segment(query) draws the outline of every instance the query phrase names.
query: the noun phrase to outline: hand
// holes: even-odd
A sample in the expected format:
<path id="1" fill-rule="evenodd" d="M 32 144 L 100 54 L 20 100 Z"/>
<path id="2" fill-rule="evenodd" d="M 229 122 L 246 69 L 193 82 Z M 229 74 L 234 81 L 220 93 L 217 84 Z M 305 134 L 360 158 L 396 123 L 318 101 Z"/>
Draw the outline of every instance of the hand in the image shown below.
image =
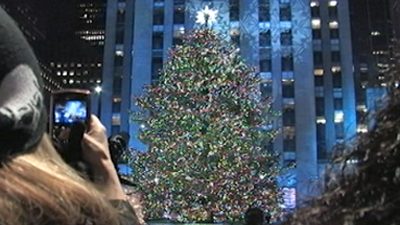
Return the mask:
<path id="1" fill-rule="evenodd" d="M 93 176 L 93 181 L 96 187 L 102 192 L 110 199 L 127 199 L 124 193 L 116 171 L 111 159 L 105 128 L 96 116 L 92 115 L 90 121 L 89 127 L 87 133 L 84 134 L 82 141 L 82 154 L 83 158 L 89 165 L 91 169 Z"/>

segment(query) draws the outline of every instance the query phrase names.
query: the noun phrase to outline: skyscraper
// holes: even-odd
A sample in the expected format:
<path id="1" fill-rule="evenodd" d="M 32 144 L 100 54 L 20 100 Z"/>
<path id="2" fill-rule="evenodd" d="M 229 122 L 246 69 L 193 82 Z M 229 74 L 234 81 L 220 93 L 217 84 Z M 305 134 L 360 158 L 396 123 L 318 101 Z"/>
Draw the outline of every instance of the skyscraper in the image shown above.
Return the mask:
<path id="1" fill-rule="evenodd" d="M 392 21 L 391 11 L 395 12 L 396 7 L 392 7 L 391 0 L 352 0 L 350 6 L 352 17 L 351 15 L 354 66 L 354 70 L 356 82 L 356 87 L 357 117 L 358 123 L 357 132 L 366 132 L 368 129 L 368 123 L 370 120 L 369 114 L 378 108 L 379 99 L 385 94 L 388 80 L 387 76 L 393 63 L 393 37 L 394 27 Z"/>
<path id="2" fill-rule="evenodd" d="M 135 111 L 134 97 L 143 94 L 143 87 L 157 78 L 157 73 L 166 59 L 168 48 L 180 43 L 182 35 L 195 27 L 195 13 L 206 5 L 219 11 L 219 23 L 214 28 L 230 35 L 232 41 L 238 44 L 242 55 L 250 65 L 255 66 L 263 80 L 262 93 L 273 97 L 275 110 L 282 112 L 282 117 L 276 122 L 281 133 L 272 145 L 273 149 L 282 154 L 284 161 L 295 161 L 296 165 L 292 178 L 295 182 L 287 182 L 287 186 L 296 187 L 299 199 L 314 193 L 312 185 L 321 173 L 322 166 L 329 157 L 333 146 L 337 143 L 342 143 L 356 134 L 356 116 L 349 13 L 347 0 L 338 1 L 334 0 L 292 0 L 215 0 L 211 1 L 189 0 L 164 1 L 160 0 L 141 1 L 125 0 L 108 0 L 107 12 L 106 38 L 104 60 L 102 106 L 101 112 L 102 120 L 110 132 L 130 131 L 131 135 L 130 146 L 140 150 L 147 148 L 136 138 L 139 128 L 138 124 L 129 123 L 129 110 Z"/>
<path id="3" fill-rule="evenodd" d="M 44 88 L 46 92 L 45 96 L 48 98 L 50 92 L 61 88 L 61 84 L 56 80 L 52 77 L 52 73 L 50 69 L 46 63 L 46 50 L 45 46 L 47 41 L 47 32 L 46 28 L 47 22 L 46 16 L 44 11 L 40 10 L 46 3 L 46 1 L 34 2 L 27 0 L 16 1 L 8 0 L 0 0 L 0 6 L 4 8 L 13 18 L 16 22 L 26 38 L 30 44 L 33 48 L 37 57 L 42 70 L 42 74 L 41 75 L 44 81 Z M 45 101 L 48 102 L 48 99 Z"/>
<path id="4" fill-rule="evenodd" d="M 53 76 L 66 88 L 83 88 L 92 89 L 101 84 L 102 63 L 104 42 L 105 11 L 106 3 L 102 0 L 87 0 L 83 1 L 73 0 L 62 0 L 50 3 L 47 7 L 53 9 L 49 17 L 48 32 L 49 40 L 47 44 L 49 48 L 48 57 L 48 64 L 53 71 Z"/>

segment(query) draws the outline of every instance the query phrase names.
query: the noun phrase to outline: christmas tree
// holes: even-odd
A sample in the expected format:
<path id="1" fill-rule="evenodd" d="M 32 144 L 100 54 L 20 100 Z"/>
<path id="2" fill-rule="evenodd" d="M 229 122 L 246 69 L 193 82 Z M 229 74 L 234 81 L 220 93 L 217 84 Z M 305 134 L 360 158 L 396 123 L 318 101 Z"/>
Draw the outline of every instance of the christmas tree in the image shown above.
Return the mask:
<path id="1" fill-rule="evenodd" d="M 273 214 L 279 212 L 281 196 L 276 180 L 280 170 L 277 155 L 264 148 L 276 134 L 271 128 L 272 115 L 269 98 L 262 98 L 259 90 L 260 80 L 253 68 L 247 66 L 239 54 L 238 49 L 211 29 L 203 28 L 195 31 L 184 38 L 184 42 L 170 51 L 170 57 L 160 74 L 159 81 L 146 89 L 146 94 L 138 99 L 137 103 L 143 111 L 141 118 L 136 115 L 136 120 L 141 122 L 140 139 L 149 146 L 149 151 L 139 155 L 134 164 L 135 178 L 144 198 L 144 209 L 148 219 L 168 217 L 181 221 L 238 221 L 249 206 L 257 206 Z"/>

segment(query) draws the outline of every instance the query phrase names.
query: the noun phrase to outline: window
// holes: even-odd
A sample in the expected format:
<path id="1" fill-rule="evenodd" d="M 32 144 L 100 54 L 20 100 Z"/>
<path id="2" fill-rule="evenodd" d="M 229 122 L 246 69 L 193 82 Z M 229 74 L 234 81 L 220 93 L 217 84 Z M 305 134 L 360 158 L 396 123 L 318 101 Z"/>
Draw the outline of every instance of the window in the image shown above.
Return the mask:
<path id="1" fill-rule="evenodd" d="M 260 49 L 260 72 L 270 72 L 272 68 L 271 63 L 271 52 L 269 50 L 265 49 Z"/>
<path id="2" fill-rule="evenodd" d="M 114 76 L 113 79 L 113 93 L 116 94 L 120 94 L 122 89 L 122 78 L 118 76 Z"/>
<path id="3" fill-rule="evenodd" d="M 115 113 L 121 112 L 121 102 L 113 102 L 112 105 L 112 112 Z"/>
<path id="4" fill-rule="evenodd" d="M 336 19 L 338 15 L 337 8 L 338 7 L 329 7 L 328 12 L 329 10 L 329 17 L 332 19 Z"/>
<path id="5" fill-rule="evenodd" d="M 336 7 L 337 5 L 337 0 L 330 0 L 328 4 L 330 8 L 331 7 Z"/>
<path id="6" fill-rule="evenodd" d="M 118 44 L 122 44 L 124 40 L 124 30 L 125 30 L 123 26 L 117 26 L 116 31 L 116 41 L 114 41 Z"/>
<path id="7" fill-rule="evenodd" d="M 272 82 L 266 82 L 260 85 L 262 86 L 260 87 L 262 96 L 264 96 L 262 97 L 271 96 L 272 92 Z"/>
<path id="8" fill-rule="evenodd" d="M 332 51 L 331 54 L 331 59 L 333 63 L 339 63 L 340 61 L 340 52 L 338 51 Z"/>
<path id="9" fill-rule="evenodd" d="M 330 21 L 329 24 L 329 28 L 332 29 L 338 29 L 339 25 L 338 21 L 334 20 L 335 21 Z"/>
<path id="10" fill-rule="evenodd" d="M 322 69 L 314 69 L 314 75 L 317 76 L 323 76 L 324 72 L 324 70 Z"/>
<path id="11" fill-rule="evenodd" d="M 125 9 L 120 9 L 119 11 L 118 9 L 117 16 L 117 24 L 124 24 L 125 20 L 125 14 L 126 16 Z"/>
<path id="12" fill-rule="evenodd" d="M 342 76 L 340 72 L 338 73 L 334 73 L 332 77 L 333 77 L 333 88 L 341 88 L 342 86 Z"/>
<path id="13" fill-rule="evenodd" d="M 323 60 L 322 52 L 320 51 L 314 51 L 313 54 L 314 66 L 322 66 Z"/>
<path id="14" fill-rule="evenodd" d="M 324 84 L 324 80 L 323 82 L 324 78 L 323 76 L 314 76 L 315 87 L 316 86 L 323 86 Z"/>
<path id="15" fill-rule="evenodd" d="M 325 113 L 324 98 L 320 97 L 317 97 L 316 100 L 316 116 L 324 116 Z"/>
<path id="16" fill-rule="evenodd" d="M 280 6 L 280 20 L 283 21 L 290 21 L 291 19 L 291 12 L 290 3 L 285 3 Z"/>
<path id="17" fill-rule="evenodd" d="M 239 0 L 230 0 L 229 2 L 230 6 L 229 17 L 230 17 L 230 21 L 238 21 L 239 19 Z"/>
<path id="18" fill-rule="evenodd" d="M 152 60 L 152 78 L 151 76 L 152 81 L 154 81 L 158 80 L 159 75 L 160 71 L 161 70 L 163 66 L 163 62 L 161 57 L 154 57 Z"/>
<path id="19" fill-rule="evenodd" d="M 320 17 L 320 7 L 318 6 L 313 6 L 315 7 L 311 7 L 311 16 L 314 18 Z"/>
<path id="20" fill-rule="evenodd" d="M 171 44 L 176 45 L 180 45 L 184 42 L 183 41 L 181 37 L 173 37 L 173 43 Z"/>
<path id="21" fill-rule="evenodd" d="M 295 139 L 295 127 L 289 126 L 285 126 L 287 127 L 283 127 L 283 138 L 287 140 L 291 140 Z"/>
<path id="22" fill-rule="evenodd" d="M 343 100 L 340 98 L 334 98 L 334 109 L 337 110 L 342 110 L 343 108 Z"/>
<path id="23" fill-rule="evenodd" d="M 282 94 L 283 98 L 294 98 L 294 83 L 284 83 L 282 86 Z"/>
<path id="24" fill-rule="evenodd" d="M 294 138 L 292 139 L 284 139 L 283 143 L 283 147 L 285 152 L 295 152 L 296 148 L 296 143 Z"/>
<path id="25" fill-rule="evenodd" d="M 339 29 L 330 29 L 330 38 L 333 39 L 338 39 L 339 37 Z"/>
<path id="26" fill-rule="evenodd" d="M 288 108 L 284 110 L 283 115 L 283 126 L 294 126 L 295 124 L 295 110 L 292 108 Z"/>
<path id="27" fill-rule="evenodd" d="M 342 123 L 335 123 L 335 128 L 336 138 L 339 139 L 343 139 L 344 137 L 344 124 Z"/>
<path id="28" fill-rule="evenodd" d="M 158 50 L 163 49 L 163 33 L 161 32 L 156 32 L 154 33 L 153 34 L 153 38 L 152 42 L 153 46 L 152 45 L 153 49 L 157 49 Z"/>
<path id="29" fill-rule="evenodd" d="M 153 20 L 153 25 L 163 25 L 164 23 L 164 13 L 162 9 L 156 9 L 155 11 L 154 9 Z"/>
<path id="30" fill-rule="evenodd" d="M 123 56 L 115 55 L 114 60 L 114 65 L 115 67 L 122 66 L 123 64 Z"/>
<path id="31" fill-rule="evenodd" d="M 335 110 L 334 113 L 334 122 L 337 123 L 342 123 L 344 120 L 344 114 L 342 110 Z"/>
<path id="32" fill-rule="evenodd" d="M 280 39 L 281 43 L 281 45 L 285 45 L 287 46 L 292 45 L 292 32 L 291 30 L 287 30 L 287 31 L 281 33 Z"/>
<path id="33" fill-rule="evenodd" d="M 179 7 L 175 7 L 173 17 L 174 24 L 184 24 L 185 20 L 185 14 L 184 7 L 182 6 L 177 6 Z"/>
<path id="34" fill-rule="evenodd" d="M 319 1 L 317 0 L 312 0 L 310 3 L 310 7 L 314 8 L 315 7 L 319 7 Z"/>
<path id="35" fill-rule="evenodd" d="M 259 42 L 260 47 L 266 47 L 271 45 L 271 33 L 269 29 L 268 31 L 264 31 L 260 33 L 260 44 Z"/>
<path id="36" fill-rule="evenodd" d="M 311 22 L 312 28 L 313 29 L 320 29 L 321 27 L 321 20 L 318 18 L 314 18 L 314 20 L 313 18 Z"/>
<path id="37" fill-rule="evenodd" d="M 283 57 L 282 58 L 282 63 L 281 61 L 282 67 L 282 71 L 293 71 L 293 58 L 290 56 L 285 56 Z"/>
<path id="38" fill-rule="evenodd" d="M 236 45 L 236 46 L 240 46 L 240 35 L 231 35 L 231 39 L 232 43 Z"/>
<path id="39" fill-rule="evenodd" d="M 270 11 L 269 0 L 259 0 L 259 21 L 261 22 L 265 22 L 270 20 Z"/>
<path id="40" fill-rule="evenodd" d="M 320 29 L 313 29 L 312 32 L 313 39 L 321 39 L 322 34 Z"/>

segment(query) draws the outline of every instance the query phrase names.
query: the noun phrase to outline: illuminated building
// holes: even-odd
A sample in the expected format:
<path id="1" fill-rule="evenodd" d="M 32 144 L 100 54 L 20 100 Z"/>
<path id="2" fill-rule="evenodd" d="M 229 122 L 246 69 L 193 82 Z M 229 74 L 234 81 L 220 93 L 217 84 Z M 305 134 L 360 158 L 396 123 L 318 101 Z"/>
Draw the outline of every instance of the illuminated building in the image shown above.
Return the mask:
<path id="1" fill-rule="evenodd" d="M 386 88 L 388 80 L 388 75 L 393 64 L 393 32 L 392 13 L 395 13 L 396 7 L 392 7 L 391 0 L 355 0 L 350 2 L 352 17 L 351 23 L 352 27 L 353 50 L 354 58 L 354 70 L 356 82 L 357 118 L 358 124 L 357 131 L 361 133 L 366 132 L 371 124 L 371 117 L 369 115 L 379 107 L 379 102 L 386 92 Z M 393 16 L 394 21 L 396 21 L 396 16 Z"/>
<path id="2" fill-rule="evenodd" d="M 300 0 L 293 1 L 285 0 L 224 0 L 202 1 L 197 0 L 153 1 L 109 0 L 107 8 L 106 38 L 103 77 L 102 120 L 111 134 L 121 131 L 131 131 L 131 147 L 141 150 L 147 149 L 135 136 L 140 128 L 137 124 L 129 123 L 129 110 L 135 110 L 134 97 L 143 94 L 143 87 L 157 78 L 157 72 L 161 67 L 167 56 L 167 49 L 181 42 L 181 35 L 195 26 L 195 12 L 206 5 L 218 9 L 220 24 L 229 24 L 228 28 L 224 27 L 216 28 L 230 33 L 232 41 L 238 44 L 242 55 L 250 65 L 256 66 L 265 83 L 261 88 L 263 93 L 273 97 L 275 110 L 282 111 L 282 116 L 277 123 L 281 125 L 282 136 L 280 134 L 272 145 L 273 149 L 283 155 L 283 160 L 297 162 L 293 180 L 298 182 L 287 182 L 296 186 L 299 197 L 315 194 L 311 187 L 321 173 L 321 168 L 329 157 L 333 146 L 356 135 L 356 117 L 349 12 L 347 0 L 322 0 L 318 1 Z"/>
<path id="3" fill-rule="evenodd" d="M 32 1 L 26 0 L 15 1 L 11 0 L 4 0 L 0 1 L 0 5 L 10 14 L 16 22 L 26 38 L 34 50 L 39 62 L 41 68 L 44 85 L 46 104 L 48 104 L 49 100 L 49 94 L 54 90 L 60 89 L 63 86 L 57 80 L 53 78 L 51 69 L 49 67 L 46 63 L 46 52 L 45 45 L 47 41 L 47 34 L 46 27 L 47 21 L 43 13 L 40 9 L 47 3 L 45 1 L 35 2 L 33 5 Z"/>
<path id="4" fill-rule="evenodd" d="M 104 41 L 105 11 L 105 1 L 101 0 L 87 0 L 83 1 L 73 0 L 62 0 L 51 3 L 48 7 L 52 9 L 49 15 L 48 32 L 48 41 L 47 46 L 49 50 L 47 54 L 47 62 L 53 73 L 53 77 L 65 88 L 84 88 L 92 90 L 101 83 L 102 64 Z"/>

